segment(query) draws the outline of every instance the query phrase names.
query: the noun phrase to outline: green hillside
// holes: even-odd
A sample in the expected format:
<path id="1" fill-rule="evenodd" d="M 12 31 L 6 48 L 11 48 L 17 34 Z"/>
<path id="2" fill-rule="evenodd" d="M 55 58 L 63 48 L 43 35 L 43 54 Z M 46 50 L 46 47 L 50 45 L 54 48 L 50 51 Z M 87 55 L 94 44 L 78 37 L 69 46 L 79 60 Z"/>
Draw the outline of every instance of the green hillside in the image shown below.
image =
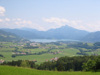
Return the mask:
<path id="1" fill-rule="evenodd" d="M 33 69 L 25 68 L 14 67 L 6 66 L 0 66 L 0 75 L 100 75 L 100 72 L 64 72 L 50 71 L 41 71 Z"/>
<path id="2" fill-rule="evenodd" d="M 12 42 L 24 40 L 25 39 L 23 39 L 20 37 L 12 33 L 1 30 L 0 31 L 0 42 Z"/>

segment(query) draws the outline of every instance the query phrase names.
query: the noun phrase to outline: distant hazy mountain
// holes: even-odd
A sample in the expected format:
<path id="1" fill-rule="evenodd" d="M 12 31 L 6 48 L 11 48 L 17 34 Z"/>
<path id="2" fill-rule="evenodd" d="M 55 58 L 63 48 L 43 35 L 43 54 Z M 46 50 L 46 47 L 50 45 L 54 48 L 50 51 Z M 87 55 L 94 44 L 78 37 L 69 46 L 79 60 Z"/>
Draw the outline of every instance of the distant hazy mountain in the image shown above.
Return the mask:
<path id="1" fill-rule="evenodd" d="M 21 37 L 28 39 L 33 39 L 40 38 L 38 35 L 31 31 L 22 29 L 1 29 L 7 32 L 13 33 Z M 34 32 L 34 29 L 33 30 Z"/>
<path id="2" fill-rule="evenodd" d="M 59 27 L 61 28 L 51 29 L 47 31 L 39 31 L 35 29 L 26 28 L 16 29 L 2 29 L 8 32 L 15 33 L 15 34 L 25 38 L 32 39 L 41 39 L 45 38 L 52 39 L 69 39 L 78 40 L 83 37 L 87 35 L 89 32 L 83 30 L 79 30 L 66 25 L 67 26 Z"/>
<path id="3" fill-rule="evenodd" d="M 83 30 L 79 30 L 66 25 L 67 26 L 63 26 L 59 28 L 55 29 L 51 29 L 46 32 L 48 36 L 51 38 L 64 39 L 73 39 L 78 40 L 83 37 L 87 35 L 89 32 Z M 48 34 L 49 34 L 50 35 L 48 35 Z"/>
<path id="4" fill-rule="evenodd" d="M 95 42 L 100 42 L 100 31 L 96 31 L 98 32 L 92 32 L 87 35 L 83 38 L 81 39 L 82 41 Z"/>
<path id="5" fill-rule="evenodd" d="M 17 41 L 21 41 L 23 39 L 14 34 L 7 32 L 6 32 L 2 30 L 0 30 L 0 41 L 4 41 L 3 42 L 5 41 L 10 42 L 14 41 L 13 42 Z"/>
<path id="6" fill-rule="evenodd" d="M 19 28 L 19 30 L 21 30 L 33 32 L 37 32 L 38 30 L 30 28 L 22 27 L 24 28 Z"/>
<path id="7" fill-rule="evenodd" d="M 20 28 L 20 29 L 2 29 L 2 30 L 0 30 L 0 40 L 2 40 L 3 37 L 5 39 L 8 40 L 8 39 L 5 38 L 9 38 L 10 41 L 10 37 L 11 39 L 16 39 L 16 37 L 20 36 L 20 37 L 23 37 L 28 39 L 72 39 L 72 40 L 81 40 L 81 41 L 86 41 L 86 42 L 100 42 L 100 31 L 97 31 L 97 32 L 91 32 L 90 34 L 89 32 L 83 30 L 79 30 L 72 27 L 66 25 L 66 26 L 63 26 L 59 28 L 56 28 L 56 29 L 51 29 L 47 31 L 39 31 L 35 29 L 31 29 L 31 28 Z M 7 32 L 10 32 L 10 33 L 7 33 Z M 11 34 L 11 33 L 14 33 L 14 34 Z M 3 32 L 2 30 L 4 30 Z M 6 31 L 5 33 L 4 31 Z M 16 34 L 16 35 L 13 35 Z M 15 36 L 18 35 L 18 36 Z M 15 37 L 15 38 L 14 38 Z"/>

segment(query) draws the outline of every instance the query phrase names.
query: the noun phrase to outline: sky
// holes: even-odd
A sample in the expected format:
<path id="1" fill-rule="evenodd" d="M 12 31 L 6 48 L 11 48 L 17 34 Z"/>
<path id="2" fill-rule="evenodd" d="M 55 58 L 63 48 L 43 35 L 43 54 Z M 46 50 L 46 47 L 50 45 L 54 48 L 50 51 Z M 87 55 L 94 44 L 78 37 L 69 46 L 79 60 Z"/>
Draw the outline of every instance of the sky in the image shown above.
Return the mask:
<path id="1" fill-rule="evenodd" d="M 36 29 L 41 31 L 45 31 L 53 28 L 54 29 L 67 25 L 81 30 L 85 30 L 90 32 L 99 31 L 100 31 L 100 0 L 0 0 L 0 28 L 25 28 L 31 28 Z"/>

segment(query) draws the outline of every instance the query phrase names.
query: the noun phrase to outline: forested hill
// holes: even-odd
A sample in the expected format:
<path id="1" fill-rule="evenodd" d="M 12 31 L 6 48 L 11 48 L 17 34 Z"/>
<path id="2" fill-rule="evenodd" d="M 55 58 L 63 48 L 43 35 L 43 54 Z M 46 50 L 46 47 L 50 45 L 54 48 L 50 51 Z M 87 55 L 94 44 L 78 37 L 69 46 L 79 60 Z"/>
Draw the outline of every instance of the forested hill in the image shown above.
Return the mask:
<path id="1" fill-rule="evenodd" d="M 98 32 L 92 32 L 87 35 L 81 39 L 82 41 L 95 42 L 100 42 L 100 31 L 96 31 Z"/>
<path id="2" fill-rule="evenodd" d="M 3 42 L 9 42 L 22 41 L 23 39 L 22 38 L 12 33 L 3 31 L 4 30 L 0 30 L 0 41 Z"/>

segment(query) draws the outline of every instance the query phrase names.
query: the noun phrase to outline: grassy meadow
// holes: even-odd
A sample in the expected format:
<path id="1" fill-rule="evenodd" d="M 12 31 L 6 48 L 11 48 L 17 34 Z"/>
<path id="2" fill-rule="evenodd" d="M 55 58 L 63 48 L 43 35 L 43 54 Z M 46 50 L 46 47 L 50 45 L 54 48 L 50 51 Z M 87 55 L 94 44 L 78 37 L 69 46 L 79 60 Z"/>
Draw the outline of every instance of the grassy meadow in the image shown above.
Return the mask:
<path id="1" fill-rule="evenodd" d="M 7 66 L 0 66 L 0 75 L 100 75 L 100 72 L 64 72 L 62 71 L 63 72 L 53 71 L 44 71 L 32 69 L 26 68 L 15 67 Z"/>

